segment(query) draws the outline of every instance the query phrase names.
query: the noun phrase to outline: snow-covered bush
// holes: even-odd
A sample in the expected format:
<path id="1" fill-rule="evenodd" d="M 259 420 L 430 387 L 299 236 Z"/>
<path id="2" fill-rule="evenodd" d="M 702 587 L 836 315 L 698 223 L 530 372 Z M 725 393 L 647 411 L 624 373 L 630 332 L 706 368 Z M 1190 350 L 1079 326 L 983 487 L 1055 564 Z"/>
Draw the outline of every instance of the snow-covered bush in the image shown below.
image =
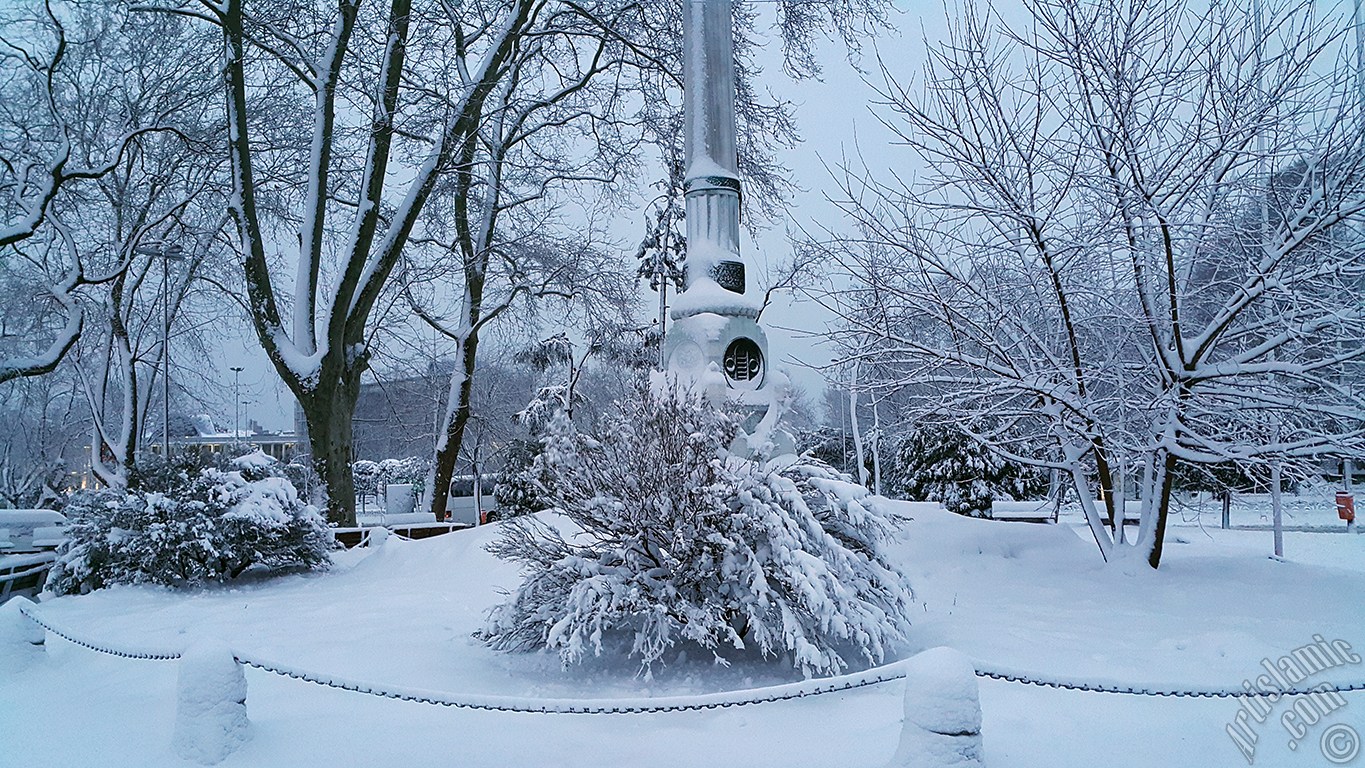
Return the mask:
<path id="1" fill-rule="evenodd" d="M 75 494 L 65 508 L 69 536 L 49 574 L 47 588 L 59 594 L 81 593 L 118 583 L 192 584 L 237 577 L 249 568 L 322 567 L 328 565 L 331 540 L 325 520 L 316 509 L 301 502 L 293 485 L 280 472 L 273 459 L 259 452 L 237 458 L 223 467 L 182 464 L 179 469 L 142 477 L 137 488 L 125 491 L 103 490 Z"/>
<path id="2" fill-rule="evenodd" d="M 357 495 L 378 496 L 379 488 L 381 477 L 380 465 L 376 462 L 368 460 L 357 460 L 352 463 L 352 471 L 354 490 Z"/>
<path id="3" fill-rule="evenodd" d="M 530 514 L 548 509 L 553 502 L 547 498 L 546 488 L 552 481 L 545 469 L 545 463 L 536 461 L 543 451 L 543 443 L 539 438 L 513 440 L 508 447 L 500 479 L 493 492 L 498 504 L 498 518 L 503 519 Z"/>
<path id="4" fill-rule="evenodd" d="M 430 469 L 431 462 L 429 458 L 413 456 L 401 459 L 386 459 L 378 462 L 378 486 L 381 490 L 390 484 L 407 484 L 412 486 L 414 498 L 421 498 L 425 490 L 427 475 Z"/>
<path id="5" fill-rule="evenodd" d="M 938 501 L 948 510 L 959 514 L 981 516 L 989 510 L 993 500 L 1024 500 L 1043 496 L 1048 491 L 1048 478 L 1042 472 L 1005 459 L 960 431 L 934 427 L 923 427 L 908 434 L 898 443 L 886 484 L 887 495 L 917 501 Z"/>
<path id="6" fill-rule="evenodd" d="M 656 381 L 654 389 L 642 384 L 636 398 L 616 404 L 593 435 L 581 434 L 565 416 L 556 416 L 546 427 L 537 464 L 554 481 L 544 490 L 570 526 L 551 526 L 564 518 L 525 517 L 509 522 L 491 552 L 526 566 L 526 579 L 506 603 L 491 611 L 481 636 L 494 647 L 508 650 L 555 649 L 567 666 L 591 655 L 620 654 L 637 659 L 647 669 L 681 643 L 699 646 L 721 656 L 732 652 L 786 658 L 805 675 L 836 673 L 854 663 L 877 663 L 904 638 L 911 595 L 907 584 L 884 560 L 879 544 L 890 535 L 890 521 L 867 504 L 869 493 L 821 464 L 795 464 L 792 456 L 766 461 L 731 455 L 727 449 L 738 431 L 738 418 L 707 405 L 699 396 Z"/>

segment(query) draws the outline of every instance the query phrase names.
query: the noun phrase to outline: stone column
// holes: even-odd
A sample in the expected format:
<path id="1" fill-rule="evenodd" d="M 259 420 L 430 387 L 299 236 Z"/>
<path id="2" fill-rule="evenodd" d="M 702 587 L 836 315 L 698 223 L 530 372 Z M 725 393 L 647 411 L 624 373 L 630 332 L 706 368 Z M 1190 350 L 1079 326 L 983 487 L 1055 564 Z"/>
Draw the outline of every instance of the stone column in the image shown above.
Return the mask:
<path id="1" fill-rule="evenodd" d="M 678 378 L 701 383 L 713 397 L 722 397 L 750 409 L 752 417 L 746 427 L 756 426 L 773 401 L 776 379 L 768 370 L 767 338 L 757 321 L 762 299 L 750 294 L 746 267 L 740 255 L 740 210 L 742 187 L 738 172 L 736 130 L 732 0 L 684 0 L 685 197 L 688 235 L 684 289 L 675 298 L 671 313 L 674 322 L 665 339 L 664 354 L 669 372 Z"/>

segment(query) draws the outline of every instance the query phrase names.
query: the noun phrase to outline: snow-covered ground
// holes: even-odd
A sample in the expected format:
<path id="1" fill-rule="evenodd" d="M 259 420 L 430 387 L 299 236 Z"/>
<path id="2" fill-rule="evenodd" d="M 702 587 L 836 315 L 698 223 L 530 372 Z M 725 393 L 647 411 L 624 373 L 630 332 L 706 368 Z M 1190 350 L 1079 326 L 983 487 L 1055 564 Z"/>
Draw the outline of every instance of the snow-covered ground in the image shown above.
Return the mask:
<path id="1" fill-rule="evenodd" d="M 974 520 L 916 508 L 893 552 L 916 587 L 915 649 L 948 644 L 982 663 L 1064 678 L 1233 688 L 1317 635 L 1365 650 L 1365 536 L 1321 533 L 1287 534 L 1285 562 L 1271 560 L 1269 532 L 1217 529 L 1217 516 L 1173 527 L 1163 568 L 1154 573 L 1140 564 L 1101 565 L 1093 543 L 1067 518 L 1056 526 Z M 343 553 L 333 571 L 188 593 L 155 588 L 120 588 L 41 602 L 40 613 L 81 636 L 136 649 L 179 649 L 206 638 L 307 670 L 382 684 L 445 691 L 536 697 L 640 697 L 709 692 L 790 681 L 791 675 L 770 667 L 715 667 L 706 657 L 682 661 L 642 679 L 635 668 L 601 662 L 563 671 L 553 655 L 502 655 L 470 639 L 486 608 L 518 580 L 515 571 L 482 551 L 495 526 L 419 541 L 390 540 L 378 550 Z M 640 715 L 545 715 L 458 710 L 339 691 L 247 669 L 251 739 L 224 766 L 458 765 L 463 766 L 883 766 L 897 746 L 903 684 L 895 682 L 849 692 L 724 710 Z M 9 639 L 0 649 L 0 766 L 185 766 L 172 750 L 177 663 L 102 656 L 49 635 L 46 656 Z M 1247 761 L 1224 729 L 1239 711 L 1236 700 L 1154 698 L 1062 691 L 982 679 L 985 752 L 989 766 L 1244 766 Z M 1365 693 L 1347 693 L 1348 705 L 1312 728 L 1295 751 L 1279 719 L 1283 704 L 1257 730 L 1255 766 L 1325 766 L 1317 738 L 1330 723 L 1346 723 L 1365 733 Z M 1312 680 L 1365 680 L 1365 663 L 1321 673 Z"/>

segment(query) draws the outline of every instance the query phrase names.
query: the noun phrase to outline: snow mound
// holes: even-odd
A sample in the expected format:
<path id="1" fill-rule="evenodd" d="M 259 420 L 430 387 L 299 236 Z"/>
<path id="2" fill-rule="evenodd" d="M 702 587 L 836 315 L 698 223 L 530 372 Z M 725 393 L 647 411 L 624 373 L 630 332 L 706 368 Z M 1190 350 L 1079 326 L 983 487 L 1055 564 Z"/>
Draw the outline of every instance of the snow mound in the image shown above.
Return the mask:
<path id="1" fill-rule="evenodd" d="M 0 671 L 11 675 L 42 656 L 45 631 L 21 613 L 20 608 L 25 605 L 34 605 L 26 597 L 15 597 L 0 605 Z"/>
<path id="2" fill-rule="evenodd" d="M 221 762 L 245 742 L 250 735 L 246 709 L 247 686 L 243 672 L 227 645 L 211 641 L 204 641 L 187 648 L 180 661 L 177 689 L 177 706 L 173 742 L 176 753 L 183 758 L 205 765 L 213 765 Z"/>
<path id="3" fill-rule="evenodd" d="M 884 500 L 881 507 L 882 511 L 913 518 L 916 522 L 916 535 L 935 542 L 935 549 L 947 556 L 975 556 L 982 555 L 1013 559 L 1029 556 L 1044 560 L 1055 558 L 1060 561 L 1079 561 L 1098 565 L 1100 558 L 1094 557 L 1093 545 L 1087 545 L 1070 527 L 974 518 L 904 502 Z"/>

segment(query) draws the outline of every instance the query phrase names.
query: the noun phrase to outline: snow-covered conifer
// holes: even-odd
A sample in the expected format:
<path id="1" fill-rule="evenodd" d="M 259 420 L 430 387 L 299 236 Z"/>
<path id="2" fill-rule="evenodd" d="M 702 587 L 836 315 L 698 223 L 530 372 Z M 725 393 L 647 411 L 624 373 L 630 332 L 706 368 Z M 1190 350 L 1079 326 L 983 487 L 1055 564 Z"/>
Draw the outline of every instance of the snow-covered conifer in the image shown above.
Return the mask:
<path id="1" fill-rule="evenodd" d="M 1019 500 L 1044 496 L 1048 489 L 1048 479 L 1043 472 L 1009 460 L 956 429 L 938 427 L 921 427 L 908 434 L 898 443 L 886 493 L 894 497 L 920 501 L 939 501 L 947 510 L 960 514 L 980 516 L 988 511 L 993 500 Z"/>

